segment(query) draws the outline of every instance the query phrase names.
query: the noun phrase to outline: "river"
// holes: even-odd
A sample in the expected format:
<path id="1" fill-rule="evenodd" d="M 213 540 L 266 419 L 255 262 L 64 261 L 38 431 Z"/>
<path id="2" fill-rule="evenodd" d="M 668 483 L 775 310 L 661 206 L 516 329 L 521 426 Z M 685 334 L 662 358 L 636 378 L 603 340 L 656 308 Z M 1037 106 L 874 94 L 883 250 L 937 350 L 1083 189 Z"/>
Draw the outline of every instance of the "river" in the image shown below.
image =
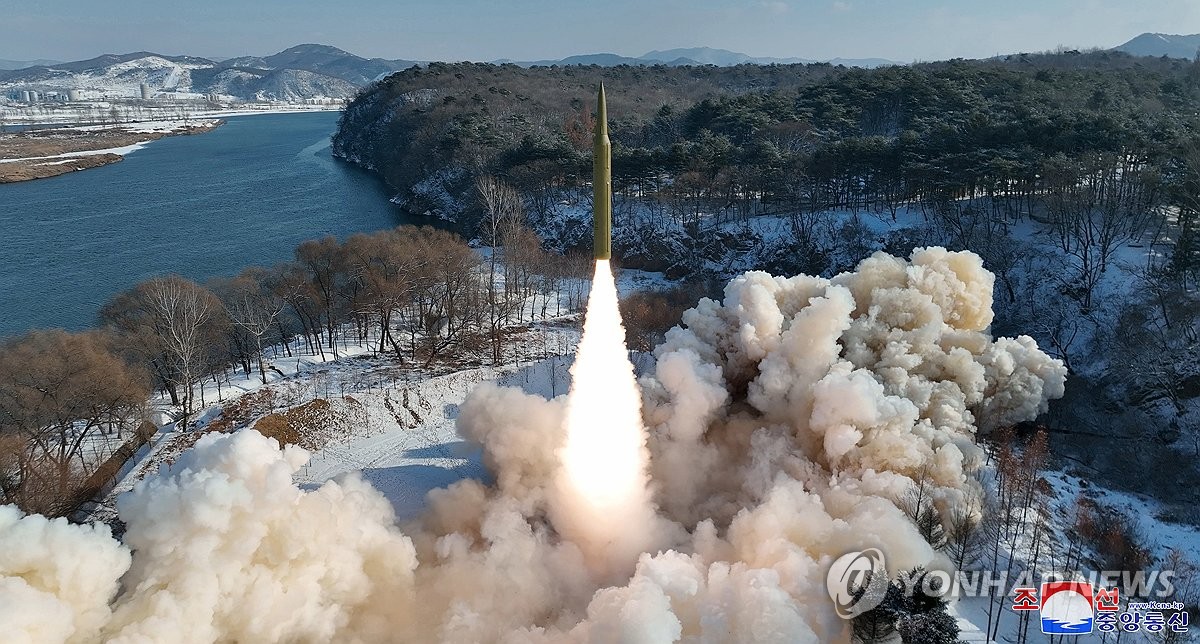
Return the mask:
<path id="1" fill-rule="evenodd" d="M 33 329 L 56 327 L 77 330 L 95 326 L 98 309 L 116 293 L 152 276 L 174 273 L 196 280 L 234 274 L 249 265 L 269 265 L 289 259 L 298 242 L 330 234 L 342 238 L 354 232 L 379 230 L 408 222 L 388 200 L 385 188 L 375 176 L 331 158 L 329 138 L 336 128 L 338 112 L 236 116 L 214 131 L 200 135 L 167 137 L 153 142 L 118 163 L 47 179 L 0 185 L 0 338 Z"/>

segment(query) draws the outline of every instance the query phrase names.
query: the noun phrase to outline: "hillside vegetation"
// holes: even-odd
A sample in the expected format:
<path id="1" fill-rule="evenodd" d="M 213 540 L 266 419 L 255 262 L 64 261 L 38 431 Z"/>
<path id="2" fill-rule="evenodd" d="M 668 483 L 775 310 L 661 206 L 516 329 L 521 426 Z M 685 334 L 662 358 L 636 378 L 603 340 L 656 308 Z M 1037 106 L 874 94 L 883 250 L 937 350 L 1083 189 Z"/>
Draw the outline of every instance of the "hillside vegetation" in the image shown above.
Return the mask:
<path id="1" fill-rule="evenodd" d="M 1177 181 L 1179 149 L 1191 139 L 1200 87 L 1200 66 L 1182 61 L 1136 58 L 1113 52 L 1013 57 L 995 61 L 959 61 L 867 70 L 815 65 L 712 67 L 552 67 L 523 69 L 512 65 L 438 64 L 397 73 L 363 91 L 346 110 L 333 144 L 336 155 L 380 173 L 409 211 L 476 227 L 484 209 L 473 191 L 478 176 L 497 175 L 520 190 L 534 220 L 547 218 L 568 189 L 584 185 L 590 172 L 590 133 L 595 87 L 604 81 L 609 95 L 617 200 L 637 199 L 681 225 L 696 228 L 766 212 L 799 213 L 841 208 L 897 211 L 902 204 L 920 203 L 945 208 L 959 198 L 1003 199 L 1007 217 L 1017 218 L 1050 201 L 1073 197 L 1083 175 L 1112 179 L 1096 196 L 1128 210 L 1146 210 L 1163 202 L 1167 185 Z M 568 246 L 585 241 L 586 234 L 543 234 L 552 245 Z"/>
<path id="2" fill-rule="evenodd" d="M 1158 459 L 1200 455 L 1200 367 L 1194 359 L 1200 331 L 1196 286 L 1200 271 L 1200 159 L 1196 139 L 1200 63 L 1107 52 L 1067 52 L 976 61 L 960 60 L 867 70 L 821 65 L 706 67 L 518 67 L 513 65 L 441 64 L 399 72 L 363 90 L 347 108 L 334 141 L 335 155 L 380 174 L 409 213 L 436 218 L 487 242 L 495 209 L 479 186 L 499 183 L 517 192 L 526 223 L 552 252 L 587 248 L 590 243 L 590 139 L 596 86 L 606 84 L 614 147 L 614 253 L 619 263 L 689 280 L 724 278 L 746 269 L 830 275 L 847 269 L 876 249 L 904 255 L 914 246 L 937 244 L 976 251 L 996 277 L 996 333 L 1027 332 L 1068 364 L 1075 375 L 1057 421 L 1059 451 L 1143 485 Z M 1164 495 L 1188 496 L 1163 479 Z M 1146 446 L 1130 459 L 1128 445 Z"/>

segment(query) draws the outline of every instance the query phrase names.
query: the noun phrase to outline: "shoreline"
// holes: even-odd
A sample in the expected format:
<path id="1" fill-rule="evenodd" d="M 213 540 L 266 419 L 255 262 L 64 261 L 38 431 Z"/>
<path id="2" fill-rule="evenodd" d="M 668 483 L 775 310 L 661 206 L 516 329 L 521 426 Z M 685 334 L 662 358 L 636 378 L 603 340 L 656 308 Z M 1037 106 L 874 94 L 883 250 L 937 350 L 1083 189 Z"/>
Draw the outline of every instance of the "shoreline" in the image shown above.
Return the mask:
<path id="1" fill-rule="evenodd" d="M 125 155 L 133 152 L 158 139 L 170 136 L 203 134 L 211 131 L 225 123 L 219 119 L 204 119 L 197 122 L 161 121 L 153 122 L 116 124 L 109 126 L 85 126 L 35 130 L 0 136 L 0 184 L 12 183 L 49 178 L 77 171 L 99 167 L 122 161 Z"/>
<path id="2" fill-rule="evenodd" d="M 182 119 L 184 113 L 172 110 L 163 109 L 144 114 L 139 118 L 104 124 L 90 124 L 85 122 L 88 118 L 83 111 L 64 110 L 39 117 L 27 117 L 17 114 L 0 114 L 6 124 L 20 128 L 44 129 L 90 127 L 96 128 L 128 126 L 137 124 Z M 275 114 L 322 113 L 343 111 L 344 105 L 298 105 L 281 104 L 258 107 L 204 109 L 186 112 L 186 117 L 195 120 Z"/>

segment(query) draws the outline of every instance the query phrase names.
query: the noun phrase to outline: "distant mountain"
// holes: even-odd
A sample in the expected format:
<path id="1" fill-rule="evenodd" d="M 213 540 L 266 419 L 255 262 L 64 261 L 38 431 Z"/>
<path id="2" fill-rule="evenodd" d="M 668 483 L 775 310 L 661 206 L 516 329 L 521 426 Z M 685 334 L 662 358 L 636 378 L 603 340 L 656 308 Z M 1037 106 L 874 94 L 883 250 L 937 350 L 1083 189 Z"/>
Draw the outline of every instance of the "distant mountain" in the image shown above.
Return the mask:
<path id="1" fill-rule="evenodd" d="M 48 60 L 37 60 L 21 61 L 0 59 L 0 70 L 13 70 L 36 66 L 57 64 L 60 61 Z"/>
<path id="2" fill-rule="evenodd" d="M 1186 35 L 1179 35 L 1155 33 L 1144 33 L 1129 41 L 1114 48 L 1132 55 L 1143 56 L 1182 58 L 1191 59 L 1195 58 L 1200 47 L 1200 34 Z"/>
<path id="3" fill-rule="evenodd" d="M 643 66 L 661 64 L 672 66 L 697 65 L 733 66 L 741 64 L 790 64 L 828 62 L 832 64 L 859 67 L 876 67 L 903 64 L 898 62 L 879 58 L 861 59 L 845 59 L 839 58 L 826 61 L 798 58 L 753 57 L 742 53 L 721 49 L 698 47 L 651 51 L 639 57 L 628 57 L 610 53 L 602 53 L 572 56 L 562 59 L 530 61 L 513 61 L 508 59 L 493 61 L 498 64 L 513 63 L 521 66 L 584 65 L 614 66 L 619 65 Z"/>
<path id="4" fill-rule="evenodd" d="M 611 53 L 596 53 L 570 56 L 562 59 L 544 60 L 521 62 L 515 62 L 521 66 L 527 67 L 534 66 L 549 66 L 553 65 L 566 66 L 576 65 L 580 66 L 595 65 L 608 67 L 625 64 L 635 66 L 654 64 L 654 62 L 635 58 L 627 57 Z"/>
<path id="5" fill-rule="evenodd" d="M 836 58 L 828 60 L 821 60 L 790 57 L 785 58 L 765 57 L 755 57 L 742 53 L 705 47 L 685 48 L 649 52 L 640 57 L 643 59 L 671 63 L 680 59 L 692 60 L 702 64 L 710 64 L 720 66 L 732 66 L 740 64 L 806 64 L 824 62 L 836 65 L 871 68 L 884 66 L 905 64 L 900 62 L 879 58 L 850 59 L 846 58 Z"/>
<path id="6" fill-rule="evenodd" d="M 343 79 L 356 85 L 365 85 L 383 74 L 401 70 L 413 66 L 418 61 L 400 60 L 388 60 L 380 58 L 366 59 L 331 46 L 315 44 L 301 44 L 264 58 L 242 58 L 223 61 L 225 67 L 245 66 L 271 70 L 280 69 L 293 69 L 309 71 Z"/>
<path id="7" fill-rule="evenodd" d="M 206 58 L 163 55 L 151 52 L 137 52 L 125 54 L 107 54 L 87 60 L 63 63 L 40 61 L 45 64 L 14 70 L 0 70 L 0 93 L 14 93 L 23 89 L 45 92 L 80 89 L 86 98 L 138 96 L 143 82 L 153 91 L 186 94 L 222 94 L 245 100 L 282 100 L 295 101 L 317 97 L 344 98 L 353 96 L 359 88 L 384 75 L 412 66 L 413 61 L 362 58 L 331 46 L 305 43 L 266 57 L 237 57 L 218 62 Z"/>
<path id="8" fill-rule="evenodd" d="M 700 64 L 710 64 L 718 66 L 733 66 L 746 63 L 756 64 L 756 59 L 746 54 L 726 50 L 703 47 L 696 48 L 680 48 L 661 51 L 657 50 L 646 53 L 640 58 L 654 61 L 669 62 L 681 59 L 693 60 Z M 795 63 L 805 63 L 810 61 L 797 58 L 789 60 Z"/>

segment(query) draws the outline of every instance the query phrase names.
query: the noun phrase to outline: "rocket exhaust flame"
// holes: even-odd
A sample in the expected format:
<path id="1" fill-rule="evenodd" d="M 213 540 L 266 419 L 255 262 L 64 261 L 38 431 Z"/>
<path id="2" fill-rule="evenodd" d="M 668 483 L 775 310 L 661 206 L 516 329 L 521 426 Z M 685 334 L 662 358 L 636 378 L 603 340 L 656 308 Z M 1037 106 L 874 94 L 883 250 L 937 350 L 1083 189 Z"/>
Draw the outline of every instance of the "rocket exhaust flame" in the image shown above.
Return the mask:
<path id="1" fill-rule="evenodd" d="M 628 357 L 613 275 L 608 260 L 598 260 L 587 309 L 583 334 L 572 370 L 572 386 L 567 400 L 564 443 L 559 453 L 561 465 L 551 509 L 556 528 L 567 538 L 580 545 L 593 567 L 609 573 L 631 568 L 637 557 L 652 541 L 655 512 L 648 489 L 646 435 L 641 416 L 641 393 Z"/>
<path id="2" fill-rule="evenodd" d="M 594 572 L 607 573 L 629 572 L 638 555 L 651 544 L 656 515 L 648 489 L 646 434 L 641 417 L 641 395 L 627 353 L 616 288 L 609 260 L 611 253 L 611 147 L 607 130 L 607 114 L 604 88 L 601 83 L 598 93 L 593 153 L 594 170 L 593 187 L 595 272 L 587 307 L 583 337 L 578 348 L 566 410 L 564 444 L 559 452 L 560 468 L 552 498 L 551 510 L 557 530 L 580 546 Z"/>

